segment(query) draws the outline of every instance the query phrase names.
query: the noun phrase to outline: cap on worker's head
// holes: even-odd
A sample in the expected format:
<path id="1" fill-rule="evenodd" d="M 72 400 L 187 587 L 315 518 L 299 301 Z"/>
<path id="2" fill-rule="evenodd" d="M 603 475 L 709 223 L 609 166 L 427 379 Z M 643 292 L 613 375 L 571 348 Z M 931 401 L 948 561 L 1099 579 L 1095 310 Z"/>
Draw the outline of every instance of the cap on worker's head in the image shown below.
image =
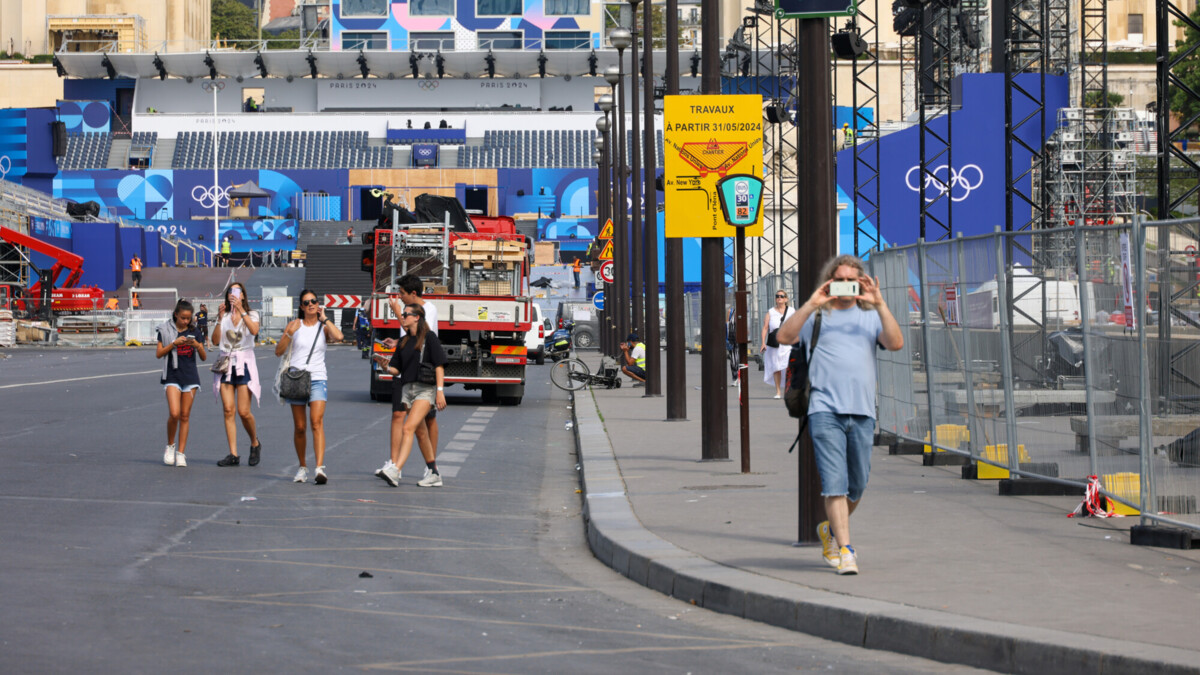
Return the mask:
<path id="1" fill-rule="evenodd" d="M 627 340 L 631 342 L 635 342 L 639 341 L 639 338 L 637 334 L 633 332 L 632 332 L 627 336 Z"/>
<path id="2" fill-rule="evenodd" d="M 844 123 L 843 126 L 844 127 L 848 127 L 851 126 L 847 123 Z"/>

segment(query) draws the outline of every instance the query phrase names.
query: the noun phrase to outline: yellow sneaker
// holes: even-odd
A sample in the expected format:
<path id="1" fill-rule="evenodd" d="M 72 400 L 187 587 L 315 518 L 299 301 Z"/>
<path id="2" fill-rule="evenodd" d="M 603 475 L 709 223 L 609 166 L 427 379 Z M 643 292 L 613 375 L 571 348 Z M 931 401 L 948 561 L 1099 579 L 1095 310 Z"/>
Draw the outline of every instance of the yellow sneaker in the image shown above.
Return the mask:
<path id="1" fill-rule="evenodd" d="M 822 521 L 817 528 L 817 532 L 823 547 L 823 557 L 826 563 L 832 567 L 838 567 L 840 563 L 840 559 L 839 548 L 831 531 L 829 521 Z"/>
<path id="2" fill-rule="evenodd" d="M 856 553 L 852 547 L 848 546 L 844 546 L 840 548 L 840 561 L 837 570 L 837 574 L 842 575 L 858 575 L 858 570 Z"/>

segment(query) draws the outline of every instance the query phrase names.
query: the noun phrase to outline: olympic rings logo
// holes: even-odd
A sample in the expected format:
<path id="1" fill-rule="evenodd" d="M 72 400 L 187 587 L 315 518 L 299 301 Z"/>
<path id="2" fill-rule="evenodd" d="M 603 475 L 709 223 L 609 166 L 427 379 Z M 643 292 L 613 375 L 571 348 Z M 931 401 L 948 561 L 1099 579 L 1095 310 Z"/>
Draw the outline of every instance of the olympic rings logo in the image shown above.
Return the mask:
<path id="1" fill-rule="evenodd" d="M 907 188 L 914 192 L 923 192 L 926 203 L 948 195 L 955 202 L 962 202 L 970 195 L 972 191 L 981 187 L 984 180 L 984 172 L 977 164 L 967 164 L 958 169 L 943 164 L 928 172 L 923 178 L 922 185 L 914 184 L 912 175 L 920 170 L 920 165 L 915 165 L 908 170 L 905 177 Z M 930 196 L 930 190 L 936 191 L 934 195 Z"/>
<path id="2" fill-rule="evenodd" d="M 211 187 L 199 186 L 195 186 L 191 192 L 193 200 L 200 204 L 202 208 L 224 207 L 228 206 L 229 198 L 229 188 L 222 189 L 218 186 Z"/>
<path id="3" fill-rule="evenodd" d="M 438 80 L 420 80 L 418 84 L 420 88 L 425 90 L 430 91 L 437 89 L 440 84 Z"/>
<path id="4" fill-rule="evenodd" d="M 7 175 L 12 169 L 12 162 L 9 156 L 5 155 L 0 156 L 0 179 L 5 179 Z"/>

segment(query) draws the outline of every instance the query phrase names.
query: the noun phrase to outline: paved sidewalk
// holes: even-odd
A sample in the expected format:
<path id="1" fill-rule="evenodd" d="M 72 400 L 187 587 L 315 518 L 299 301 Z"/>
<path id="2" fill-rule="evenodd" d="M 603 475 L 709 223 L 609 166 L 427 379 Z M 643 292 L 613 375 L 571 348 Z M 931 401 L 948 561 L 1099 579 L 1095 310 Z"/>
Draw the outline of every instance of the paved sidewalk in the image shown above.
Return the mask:
<path id="1" fill-rule="evenodd" d="M 585 484 L 589 541 L 597 557 L 639 583 L 698 605 L 857 645 L 1009 672 L 1110 673 L 1200 673 L 1200 552 L 1130 546 L 1128 530 L 1138 519 L 1067 519 L 1079 500 L 1073 497 L 1001 497 L 994 481 L 963 481 L 957 467 L 923 467 L 919 456 L 889 456 L 885 447 L 874 449 L 870 486 L 852 521 L 861 574 L 842 578 L 822 561 L 819 547 L 792 547 L 797 537 L 797 459 L 787 452 L 797 428 L 758 371 L 751 369 L 751 474 L 740 473 L 736 391 L 730 389 L 730 462 L 700 462 L 699 356 L 688 356 L 688 421 L 665 422 L 665 398 L 646 398 L 642 388 L 584 391 L 575 396 L 576 429 Z"/>

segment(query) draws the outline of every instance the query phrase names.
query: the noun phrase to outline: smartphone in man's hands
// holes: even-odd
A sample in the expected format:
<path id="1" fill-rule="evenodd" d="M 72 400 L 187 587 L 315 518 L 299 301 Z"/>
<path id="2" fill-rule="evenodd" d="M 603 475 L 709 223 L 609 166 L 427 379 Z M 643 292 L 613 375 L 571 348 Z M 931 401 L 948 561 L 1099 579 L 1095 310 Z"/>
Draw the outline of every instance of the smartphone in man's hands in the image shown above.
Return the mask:
<path id="1" fill-rule="evenodd" d="M 857 297 L 860 293 L 860 286 L 858 281 L 832 281 L 829 287 L 829 295 L 832 297 Z"/>

